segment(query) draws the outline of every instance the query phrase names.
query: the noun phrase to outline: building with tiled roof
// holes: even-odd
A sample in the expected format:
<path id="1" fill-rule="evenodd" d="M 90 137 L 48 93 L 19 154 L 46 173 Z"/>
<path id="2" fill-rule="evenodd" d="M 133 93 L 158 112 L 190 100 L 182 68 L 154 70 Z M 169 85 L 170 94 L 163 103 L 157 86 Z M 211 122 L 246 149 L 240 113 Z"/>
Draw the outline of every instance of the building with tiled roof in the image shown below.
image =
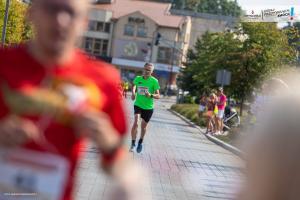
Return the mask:
<path id="1" fill-rule="evenodd" d="M 94 4 L 93 8 L 102 10 L 111 11 L 112 13 L 112 19 L 118 19 L 124 16 L 137 11 L 141 12 L 144 15 L 148 17 L 154 21 L 160 26 L 175 28 L 176 28 L 180 27 L 181 23 L 183 23 L 185 18 L 181 16 L 171 15 L 170 12 L 171 4 L 146 1 L 138 0 L 114 0 L 113 3 L 103 4 Z"/>
<path id="2" fill-rule="evenodd" d="M 153 62 L 156 68 L 154 74 L 158 79 L 163 89 L 168 85 L 172 87 L 176 87 L 176 77 L 181 67 L 188 49 L 189 39 L 191 28 L 191 21 L 190 17 L 184 16 L 176 16 L 170 14 L 171 4 L 137 0 L 111 0 L 110 4 L 103 1 L 92 5 L 89 17 L 89 29 L 85 34 L 83 41 L 83 49 L 97 57 L 100 57 L 112 62 L 120 71 L 123 79 L 131 81 L 137 74 L 141 74 L 145 62 Z M 157 35 L 161 36 L 157 42 Z"/>

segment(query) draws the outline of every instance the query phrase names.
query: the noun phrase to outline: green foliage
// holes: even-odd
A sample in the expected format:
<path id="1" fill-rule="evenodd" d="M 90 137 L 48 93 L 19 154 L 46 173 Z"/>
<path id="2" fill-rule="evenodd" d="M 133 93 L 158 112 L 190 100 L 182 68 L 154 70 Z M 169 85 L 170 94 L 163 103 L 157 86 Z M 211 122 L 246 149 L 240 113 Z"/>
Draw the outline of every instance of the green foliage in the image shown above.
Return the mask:
<path id="1" fill-rule="evenodd" d="M 206 121 L 205 117 L 199 117 L 198 114 L 198 105 L 192 104 L 176 104 L 171 106 L 171 109 L 182 115 L 191 121 L 203 128 L 207 127 L 206 126 Z M 232 129 L 225 135 L 223 135 L 215 136 L 219 139 L 230 144 L 235 145 L 236 142 L 242 131 L 240 127 L 237 127 Z"/>
<path id="2" fill-rule="evenodd" d="M 218 0 L 220 1 L 214 0 L 174 0 L 173 3 L 173 8 L 178 9 L 183 9 L 198 12 L 214 14 L 219 14 L 229 16 L 240 16 L 242 12 L 242 10 L 240 6 L 234 1 L 224 0 Z"/>
<path id="3" fill-rule="evenodd" d="M 197 12 L 203 13 L 218 14 L 228 16 L 240 16 L 242 12 L 241 8 L 235 1 L 229 0 L 181 0 L 148 0 L 151 1 L 167 3 L 172 3 L 172 8 L 175 9 L 187 10 Z"/>
<path id="4" fill-rule="evenodd" d="M 290 47 L 291 45 L 296 52 L 296 53 L 300 51 L 300 22 L 295 22 L 292 27 L 291 25 L 290 25 L 284 28 L 283 29 L 288 38 L 288 43 L 289 41 Z"/>
<path id="5" fill-rule="evenodd" d="M 250 93 L 261 84 L 261 82 L 273 73 L 278 72 L 285 64 L 289 64 L 295 61 L 296 55 L 295 49 L 290 46 L 288 42 L 288 38 L 284 31 L 278 29 L 275 23 L 243 23 L 241 29 L 242 27 L 243 34 L 247 35 L 247 39 L 242 44 L 240 51 L 235 54 L 237 63 L 232 63 L 233 78 L 231 89 L 235 97 L 242 100 L 248 97 Z M 239 69 L 234 71 L 234 69 Z"/>
<path id="6" fill-rule="evenodd" d="M 287 30 L 279 30 L 275 23 L 242 23 L 240 27 L 235 32 L 211 33 L 206 33 L 197 41 L 193 51 L 189 53 L 189 59 L 186 68 L 182 70 L 181 76 L 179 78 L 179 84 L 182 89 L 190 92 L 190 94 L 198 96 L 204 93 L 208 93 L 214 88 L 216 88 L 215 82 L 217 70 L 222 69 L 226 69 L 232 72 L 231 86 L 226 87 L 226 93 L 231 96 L 243 102 L 252 92 L 256 88 L 260 85 L 262 81 L 273 73 L 279 71 L 285 65 L 295 62 L 297 52 L 295 46 L 290 45 L 289 38 L 298 37 L 295 33 L 290 30 L 288 35 Z"/>
<path id="7" fill-rule="evenodd" d="M 231 66 L 231 60 L 227 59 L 233 52 L 237 52 L 241 45 L 241 42 L 236 38 L 235 38 L 233 33 L 214 33 L 212 34 L 207 32 L 203 35 L 202 39 L 198 39 L 195 46 L 195 50 L 189 54 L 189 62 L 186 68 L 182 70 L 182 74 L 179 78 L 179 84 L 182 89 L 189 91 L 192 95 L 199 96 L 204 93 L 209 94 L 215 85 L 216 70 L 224 68 L 229 70 Z"/>
<path id="8" fill-rule="evenodd" d="M 185 95 L 183 101 L 183 103 L 194 104 L 195 102 L 193 96 L 189 95 Z"/>
<path id="9" fill-rule="evenodd" d="M 174 104 L 176 105 L 172 105 L 171 109 L 179 113 L 189 119 L 193 122 L 200 126 L 205 127 L 206 125 L 206 119 L 203 117 L 199 117 L 198 114 L 198 105 L 194 104 Z"/>
<path id="10" fill-rule="evenodd" d="M 27 5 L 17 0 L 11 0 L 10 3 L 8 19 L 7 27 L 6 32 L 6 44 L 17 43 L 27 40 L 32 37 L 32 31 L 31 27 L 26 21 L 26 11 L 28 7 Z M 5 13 L 5 10 L 6 0 L 0 0 L 0 26 L 1 32 L 0 30 L 0 35 L 2 38 L 3 21 Z"/>

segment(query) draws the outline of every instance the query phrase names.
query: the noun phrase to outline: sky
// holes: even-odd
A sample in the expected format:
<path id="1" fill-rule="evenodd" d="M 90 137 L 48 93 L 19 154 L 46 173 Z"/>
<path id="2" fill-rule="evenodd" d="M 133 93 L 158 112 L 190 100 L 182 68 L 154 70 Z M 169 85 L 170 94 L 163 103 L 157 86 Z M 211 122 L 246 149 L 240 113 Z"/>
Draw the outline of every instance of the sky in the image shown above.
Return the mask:
<path id="1" fill-rule="evenodd" d="M 241 5 L 243 9 L 247 7 L 248 6 L 256 6 L 273 5 L 285 5 L 296 6 L 300 6 L 300 1 L 298 0 L 237 0 L 239 4 L 240 5 Z"/>

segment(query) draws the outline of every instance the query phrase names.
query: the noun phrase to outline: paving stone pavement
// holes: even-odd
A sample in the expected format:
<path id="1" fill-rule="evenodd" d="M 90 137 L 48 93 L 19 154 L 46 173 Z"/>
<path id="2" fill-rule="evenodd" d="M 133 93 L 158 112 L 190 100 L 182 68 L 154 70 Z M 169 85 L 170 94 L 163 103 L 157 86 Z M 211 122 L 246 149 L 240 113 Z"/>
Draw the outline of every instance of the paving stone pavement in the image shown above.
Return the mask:
<path id="1" fill-rule="evenodd" d="M 153 117 L 149 125 L 149 129 L 145 139 L 143 152 L 141 154 L 131 153 L 132 158 L 140 163 L 141 166 L 148 170 L 150 176 L 147 181 L 147 186 L 141 189 L 150 199 L 157 200 L 174 200 L 225 199 L 233 199 L 241 183 L 242 177 L 241 170 L 243 166 L 243 162 L 235 155 L 211 142 L 195 128 L 192 127 L 167 110 L 173 102 L 172 99 L 163 99 L 158 101 Z M 94 200 L 107 199 L 113 185 L 112 181 L 98 169 L 97 151 L 94 148 L 90 147 L 85 150 L 85 155 L 79 167 L 76 194 L 76 200 Z M 127 114 L 131 122 L 133 118 L 132 103 L 129 99 L 126 103 L 130 112 Z M 128 147 L 130 143 L 129 136 L 127 141 Z"/>

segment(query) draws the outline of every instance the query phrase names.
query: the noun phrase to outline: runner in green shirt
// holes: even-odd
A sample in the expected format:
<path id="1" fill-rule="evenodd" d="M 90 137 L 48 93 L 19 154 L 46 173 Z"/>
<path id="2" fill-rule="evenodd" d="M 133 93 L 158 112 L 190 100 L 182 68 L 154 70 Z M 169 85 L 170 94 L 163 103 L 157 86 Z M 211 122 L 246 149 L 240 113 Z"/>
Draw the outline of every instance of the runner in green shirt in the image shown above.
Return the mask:
<path id="1" fill-rule="evenodd" d="M 132 140 L 130 151 L 133 151 L 135 147 L 135 143 L 137 135 L 138 121 L 140 115 L 142 119 L 141 126 L 141 136 L 138 142 L 137 151 L 139 154 L 142 150 L 142 145 L 148 123 L 152 117 L 154 106 L 154 99 L 159 99 L 160 95 L 159 90 L 160 88 L 158 80 L 152 76 L 153 71 L 154 69 L 154 65 L 150 63 L 146 63 L 144 66 L 143 76 L 138 76 L 134 79 L 133 83 L 132 94 L 132 100 L 135 101 L 134 106 L 134 113 L 135 117 L 131 132 Z"/>

